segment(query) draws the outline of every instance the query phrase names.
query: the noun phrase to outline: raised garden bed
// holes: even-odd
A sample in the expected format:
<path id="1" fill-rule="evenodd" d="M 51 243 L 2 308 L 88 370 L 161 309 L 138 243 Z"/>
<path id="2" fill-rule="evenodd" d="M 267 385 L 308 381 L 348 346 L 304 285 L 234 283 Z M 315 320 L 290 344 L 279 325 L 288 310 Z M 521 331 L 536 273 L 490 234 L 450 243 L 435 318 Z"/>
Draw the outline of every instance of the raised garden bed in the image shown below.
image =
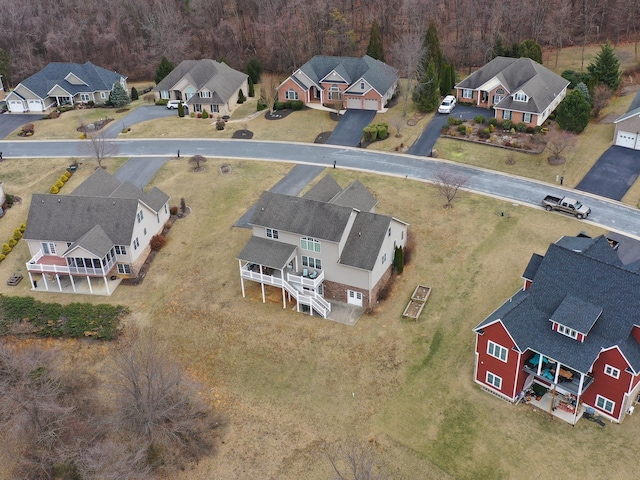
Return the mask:
<path id="1" fill-rule="evenodd" d="M 424 285 L 418 285 L 414 291 L 408 304 L 403 313 L 403 317 L 407 318 L 418 319 L 430 295 L 431 291 L 431 287 Z"/>

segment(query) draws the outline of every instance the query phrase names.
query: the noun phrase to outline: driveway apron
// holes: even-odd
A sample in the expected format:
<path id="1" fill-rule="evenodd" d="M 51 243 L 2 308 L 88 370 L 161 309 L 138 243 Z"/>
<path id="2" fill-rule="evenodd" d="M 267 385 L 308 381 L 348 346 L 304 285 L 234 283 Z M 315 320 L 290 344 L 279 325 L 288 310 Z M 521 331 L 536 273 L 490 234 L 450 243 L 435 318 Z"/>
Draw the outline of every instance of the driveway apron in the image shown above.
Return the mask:
<path id="1" fill-rule="evenodd" d="M 640 174 L 640 151 L 618 146 L 612 146 L 605 152 L 577 186 L 576 189 L 592 193 L 598 195 L 616 200 L 621 200 L 629 189 L 634 183 Z"/>
<path id="2" fill-rule="evenodd" d="M 38 114 L 20 114 L 18 113 L 14 114 L 6 113 L 0 115 L 0 139 L 4 138 L 19 127 L 25 124 L 33 122 L 42 119 L 42 113 Z"/>
<path id="3" fill-rule="evenodd" d="M 372 110 L 352 110 L 348 109 L 342 117 L 327 140 L 326 144 L 356 147 L 358 146 L 362 137 L 362 130 L 373 121 L 376 112 Z"/>

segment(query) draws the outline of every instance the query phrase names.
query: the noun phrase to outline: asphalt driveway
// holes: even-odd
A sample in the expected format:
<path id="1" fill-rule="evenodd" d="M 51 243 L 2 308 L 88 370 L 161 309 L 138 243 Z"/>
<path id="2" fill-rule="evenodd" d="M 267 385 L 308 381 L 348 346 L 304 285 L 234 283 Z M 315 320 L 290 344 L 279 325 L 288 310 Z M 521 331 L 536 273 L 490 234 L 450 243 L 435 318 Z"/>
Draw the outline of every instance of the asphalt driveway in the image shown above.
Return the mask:
<path id="1" fill-rule="evenodd" d="M 135 109 L 123 118 L 115 122 L 109 124 L 104 131 L 105 138 L 116 138 L 125 127 L 130 127 L 135 124 L 149 120 L 171 116 L 178 116 L 178 112 L 177 109 L 169 109 L 164 106 L 148 105 L 144 105 Z"/>
<path id="2" fill-rule="evenodd" d="M 358 147 L 362 136 L 362 130 L 373 121 L 377 112 L 370 110 L 354 110 L 348 109 L 342 117 L 333 131 L 327 140 L 325 144 Z"/>
<path id="3" fill-rule="evenodd" d="M 6 113 L 0 115 L 0 139 L 2 139 L 9 135 L 12 131 L 25 124 L 33 122 L 42 119 L 43 114 L 14 114 Z"/>
<path id="4" fill-rule="evenodd" d="M 412 144 L 407 153 L 420 156 L 430 156 L 431 152 L 441 133 L 442 127 L 447 124 L 449 116 L 458 117 L 465 119 L 471 119 L 476 116 L 481 115 L 488 119 L 494 117 L 494 111 L 487 109 L 463 105 L 456 105 L 451 114 L 442 114 L 436 113 L 432 119 L 427 125 L 418 139 Z"/>
<path id="5" fill-rule="evenodd" d="M 114 175 L 119 181 L 127 181 L 141 188 L 147 185 L 156 173 L 169 159 L 168 157 L 135 157 L 130 159 L 117 170 Z M 183 161 L 187 161 L 186 157 Z"/>
<path id="6" fill-rule="evenodd" d="M 601 157 L 576 187 L 576 189 L 591 193 L 616 200 L 621 200 L 628 190 L 634 183 L 640 174 L 640 151 L 618 146 L 611 146 Z"/>

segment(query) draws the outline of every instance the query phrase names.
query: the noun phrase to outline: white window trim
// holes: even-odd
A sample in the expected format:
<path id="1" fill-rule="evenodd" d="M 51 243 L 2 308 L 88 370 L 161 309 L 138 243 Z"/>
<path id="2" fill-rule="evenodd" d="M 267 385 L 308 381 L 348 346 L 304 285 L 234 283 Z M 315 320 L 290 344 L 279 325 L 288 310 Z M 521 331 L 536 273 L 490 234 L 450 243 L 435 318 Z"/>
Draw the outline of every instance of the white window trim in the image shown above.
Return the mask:
<path id="1" fill-rule="evenodd" d="M 276 229 L 266 228 L 266 236 L 269 238 L 279 239 L 279 231 Z"/>
<path id="2" fill-rule="evenodd" d="M 501 389 L 502 382 L 502 378 L 487 370 L 486 375 L 486 383 L 490 385 L 499 390 Z"/>
<path id="3" fill-rule="evenodd" d="M 305 267 L 312 268 L 320 270 L 322 269 L 322 260 L 319 258 L 311 257 L 304 255 L 302 256 L 301 257 L 301 262 L 304 268 Z"/>
<path id="4" fill-rule="evenodd" d="M 462 89 L 462 98 L 465 99 L 472 99 L 473 97 L 473 90 L 471 89 Z"/>
<path id="5" fill-rule="evenodd" d="M 557 331 L 563 335 L 564 335 L 575 340 L 579 339 L 578 338 L 578 332 L 572 329 L 561 324 L 558 324 Z"/>
<path id="6" fill-rule="evenodd" d="M 619 379 L 620 375 L 620 371 L 619 369 L 608 364 L 606 364 L 604 368 L 604 373 L 607 375 L 612 377 L 616 379 Z"/>
<path id="7" fill-rule="evenodd" d="M 520 102 L 527 102 L 528 100 L 528 98 L 526 94 L 522 93 L 517 93 L 515 94 L 514 95 L 514 100 Z"/>
<path id="8" fill-rule="evenodd" d="M 503 120 L 511 120 L 512 118 L 512 111 L 510 110 L 503 110 L 502 112 L 502 116 Z"/>
<path id="9" fill-rule="evenodd" d="M 131 270 L 130 265 L 126 264 L 122 264 L 118 263 L 117 266 L 118 272 L 122 274 L 130 274 L 131 272 Z"/>
<path id="10" fill-rule="evenodd" d="M 300 245 L 301 249 L 318 253 L 322 252 L 321 251 L 321 245 L 320 241 L 314 238 L 310 237 L 301 237 L 300 241 Z"/>
<path id="11" fill-rule="evenodd" d="M 487 354 L 502 361 L 506 363 L 508 362 L 508 349 L 490 340 L 489 340 L 487 344 Z M 504 355 L 504 358 L 501 357 Z"/>
<path id="12" fill-rule="evenodd" d="M 531 113 L 523 113 L 523 122 L 526 123 L 530 123 L 532 122 L 533 114 Z"/>
<path id="13" fill-rule="evenodd" d="M 615 402 L 609 399 L 598 394 L 596 396 L 596 402 L 595 400 L 596 407 L 608 413 L 613 414 L 613 413 L 615 409 Z M 598 405 L 598 403 L 601 399 L 603 404 L 602 406 Z M 611 407 L 610 409 L 606 408 L 608 403 L 612 406 Z"/>
<path id="14" fill-rule="evenodd" d="M 387 255 L 385 252 L 382 256 L 382 264 L 385 264 L 386 263 Z"/>
<path id="15" fill-rule="evenodd" d="M 297 100 L 299 99 L 298 92 L 291 88 L 285 92 L 285 97 L 288 100 Z"/>

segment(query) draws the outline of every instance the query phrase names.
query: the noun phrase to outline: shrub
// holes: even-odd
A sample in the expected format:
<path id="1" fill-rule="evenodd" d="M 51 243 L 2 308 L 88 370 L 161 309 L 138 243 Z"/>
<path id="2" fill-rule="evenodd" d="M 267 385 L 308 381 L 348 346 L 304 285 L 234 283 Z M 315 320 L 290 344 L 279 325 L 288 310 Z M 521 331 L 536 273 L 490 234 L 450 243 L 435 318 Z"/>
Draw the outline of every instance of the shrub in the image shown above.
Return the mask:
<path id="1" fill-rule="evenodd" d="M 450 125 L 454 125 L 456 121 L 456 118 L 452 116 L 449 116 L 448 120 L 447 118 L 447 124 Z"/>
<path id="2" fill-rule="evenodd" d="M 516 131 L 521 132 L 525 132 L 527 128 L 527 126 L 525 123 L 521 122 L 518 122 L 515 127 Z"/>
<path id="3" fill-rule="evenodd" d="M 242 90 L 243 89 L 240 89 L 238 95 L 237 103 L 240 104 L 244 103 L 246 100 L 246 98 Z"/>
<path id="4" fill-rule="evenodd" d="M 10 238 L 8 242 L 8 243 L 10 247 L 14 247 L 17 243 L 17 240 L 13 238 Z"/>
<path id="5" fill-rule="evenodd" d="M 497 118 L 493 117 L 489 119 L 488 122 L 490 126 L 494 126 L 495 127 L 498 123 L 498 122 Z"/>
<path id="6" fill-rule="evenodd" d="M 35 128 L 34 124 L 33 123 L 29 123 L 22 126 L 21 133 L 22 136 L 30 136 L 34 134 Z"/>
<path id="7" fill-rule="evenodd" d="M 263 103 L 259 102 L 257 102 L 257 111 L 261 111 L 267 108 L 267 105 Z"/>
<path id="8" fill-rule="evenodd" d="M 26 223 L 22 222 L 24 223 L 21 223 L 19 227 L 18 227 L 21 232 L 22 232 L 23 234 L 26 229 Z"/>
<path id="9" fill-rule="evenodd" d="M 160 235 L 157 234 L 152 237 L 150 241 L 150 247 L 152 251 L 158 251 L 162 249 L 165 245 L 167 240 L 164 236 Z"/>
<path id="10" fill-rule="evenodd" d="M 490 132 L 489 128 L 485 128 L 481 130 L 479 130 L 478 135 L 481 138 L 485 138 L 485 139 L 490 137 Z"/>
<path id="11" fill-rule="evenodd" d="M 209 114 L 208 114 L 207 110 L 203 110 L 202 113 L 202 118 L 205 119 L 209 118 Z"/>
<path id="12" fill-rule="evenodd" d="M 280 101 L 276 101 L 274 104 L 274 110 L 281 110 L 285 109 L 285 103 Z"/>
<path id="13" fill-rule="evenodd" d="M 511 129 L 513 126 L 513 122 L 510 120 L 503 120 L 503 123 L 502 121 L 501 126 L 502 130 L 507 131 L 511 130 Z"/>
<path id="14" fill-rule="evenodd" d="M 6 255 L 7 254 L 11 252 L 12 248 L 8 243 L 4 243 L 2 246 L 2 253 Z"/>
<path id="15" fill-rule="evenodd" d="M 194 112 L 190 112 L 189 116 L 191 117 L 189 118 L 195 118 L 195 114 Z"/>
<path id="16" fill-rule="evenodd" d="M 525 131 L 529 134 L 533 134 L 535 132 L 534 127 L 530 126 L 527 126 Z"/>
<path id="17" fill-rule="evenodd" d="M 381 140 L 386 139 L 388 136 L 388 125 L 385 123 L 379 123 L 377 126 L 377 138 Z"/>
<path id="18" fill-rule="evenodd" d="M 60 179 L 59 178 L 55 184 L 56 188 L 57 186 L 59 190 L 61 188 L 64 186 L 64 182 Z"/>
<path id="19" fill-rule="evenodd" d="M 441 133 L 445 134 L 449 133 L 450 127 L 450 125 L 443 125 L 441 128 Z"/>
<path id="20" fill-rule="evenodd" d="M 493 133 L 495 130 L 495 125 L 490 123 L 489 125 L 489 129 L 490 133 Z"/>
<path id="21" fill-rule="evenodd" d="M 169 100 L 167 99 L 159 99 L 157 100 L 156 100 L 155 104 L 159 106 L 166 106 Z"/>
<path id="22" fill-rule="evenodd" d="M 59 188 L 55 185 L 51 187 L 50 192 L 52 194 L 57 194 L 59 192 Z"/>
<path id="23" fill-rule="evenodd" d="M 534 132 L 534 133 L 538 133 L 538 134 L 542 132 L 543 128 L 542 126 L 537 126 L 533 128 Z"/>
<path id="24" fill-rule="evenodd" d="M 300 110 L 303 108 L 304 104 L 304 102 L 300 100 L 294 100 L 292 101 L 291 102 L 291 108 L 294 110 Z"/>
<path id="25" fill-rule="evenodd" d="M 473 130 L 472 126 L 467 126 L 466 129 L 466 134 L 468 135 L 472 134 Z"/>
<path id="26" fill-rule="evenodd" d="M 220 131 L 225 129 L 225 120 L 220 117 L 219 117 L 216 122 L 216 129 Z"/>
<path id="27" fill-rule="evenodd" d="M 291 109 L 291 102 L 292 101 L 288 100 L 284 102 L 284 108 L 287 109 Z"/>
<path id="28" fill-rule="evenodd" d="M 377 139 L 378 131 L 377 127 L 372 125 L 369 125 L 363 129 L 363 136 L 365 141 L 368 142 L 373 142 Z"/>
<path id="29" fill-rule="evenodd" d="M 0 262 L 4 260 L 6 257 L 6 255 L 4 254 L 0 254 Z"/>
<path id="30" fill-rule="evenodd" d="M 202 113 L 200 112 L 199 111 L 196 115 L 197 118 L 202 118 Z"/>
<path id="31" fill-rule="evenodd" d="M 458 126 L 458 132 L 463 133 L 461 134 L 466 134 L 467 128 L 465 125 L 461 124 L 459 125 Z"/>
<path id="32" fill-rule="evenodd" d="M 131 101 L 138 100 L 139 96 L 137 89 L 134 87 L 132 87 L 131 92 Z"/>
<path id="33" fill-rule="evenodd" d="M 60 177 L 65 179 L 65 183 L 70 178 L 71 174 L 71 172 L 69 171 L 65 171 L 62 176 L 63 177 Z"/>
<path id="34" fill-rule="evenodd" d="M 397 247 L 395 248 L 394 257 L 394 268 L 397 274 L 401 275 L 403 273 L 404 265 L 404 252 L 402 248 L 403 247 Z"/>
<path id="35" fill-rule="evenodd" d="M 457 125 L 461 125 L 463 123 L 463 119 L 461 118 L 455 118 L 454 120 L 454 124 Z"/>
<path id="36" fill-rule="evenodd" d="M 18 240 L 23 237 L 23 232 L 19 229 L 21 228 L 16 228 L 15 230 L 14 228 L 13 238 L 17 240 Z"/>
<path id="37" fill-rule="evenodd" d="M 484 116 L 480 115 L 476 116 L 474 118 L 475 123 L 480 124 L 484 124 L 486 120 Z"/>
<path id="38" fill-rule="evenodd" d="M 13 195 L 7 194 L 5 196 L 8 207 L 10 207 L 12 206 L 14 202 L 14 198 Z M 26 224 L 25 227 L 26 229 Z M 24 231 L 23 229 L 22 231 Z"/>
<path id="39" fill-rule="evenodd" d="M 59 118 L 60 114 L 57 110 L 53 110 L 48 116 L 48 118 L 53 119 Z"/>

